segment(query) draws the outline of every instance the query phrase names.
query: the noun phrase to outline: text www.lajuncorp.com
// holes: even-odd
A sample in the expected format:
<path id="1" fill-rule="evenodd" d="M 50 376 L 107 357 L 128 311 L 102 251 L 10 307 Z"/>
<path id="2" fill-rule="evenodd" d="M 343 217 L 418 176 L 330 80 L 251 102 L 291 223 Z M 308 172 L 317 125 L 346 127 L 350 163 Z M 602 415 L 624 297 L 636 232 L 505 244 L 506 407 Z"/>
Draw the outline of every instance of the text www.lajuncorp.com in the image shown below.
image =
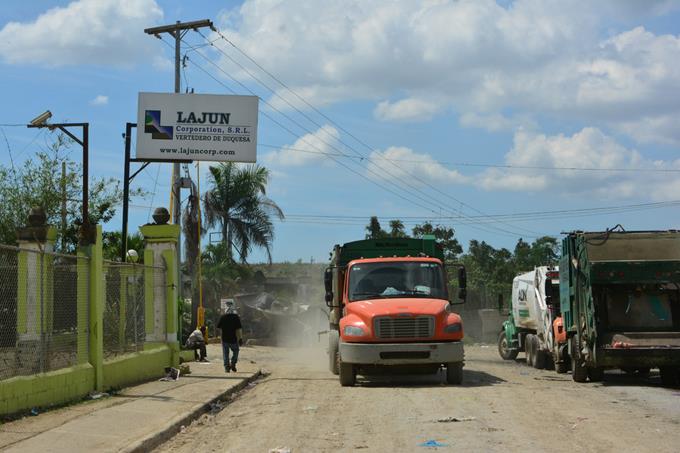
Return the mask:
<path id="1" fill-rule="evenodd" d="M 161 153 L 173 154 L 194 155 L 208 155 L 212 156 L 221 155 L 236 155 L 235 151 L 231 150 L 202 149 L 194 148 L 189 148 L 182 147 L 178 148 L 160 148 Z"/>

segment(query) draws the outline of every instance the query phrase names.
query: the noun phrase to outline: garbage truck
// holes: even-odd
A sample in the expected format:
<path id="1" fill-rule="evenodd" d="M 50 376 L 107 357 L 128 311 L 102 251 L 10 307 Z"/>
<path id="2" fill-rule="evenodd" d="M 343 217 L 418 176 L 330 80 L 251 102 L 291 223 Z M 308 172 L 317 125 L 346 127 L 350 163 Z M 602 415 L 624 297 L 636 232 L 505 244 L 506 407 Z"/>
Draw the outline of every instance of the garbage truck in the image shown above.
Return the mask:
<path id="1" fill-rule="evenodd" d="M 602 232 L 571 232 L 563 238 L 559 270 L 560 282 L 560 304 L 565 326 L 573 379 L 577 382 L 602 380 L 605 369 L 620 368 L 625 371 L 646 374 L 652 368 L 659 368 L 663 385 L 672 386 L 680 385 L 680 231 L 639 231 L 629 232 L 613 229 Z"/>
<path id="2" fill-rule="evenodd" d="M 566 336 L 560 311 L 559 270 L 554 266 L 541 266 L 517 276 L 513 280 L 510 311 L 508 315 L 508 319 L 504 321 L 498 337 L 498 350 L 501 357 L 506 360 L 514 360 L 520 352 L 524 352 L 527 364 L 539 369 L 554 367 L 560 374 L 568 371 L 569 361 L 566 349 Z"/>
<path id="3" fill-rule="evenodd" d="M 330 309 L 328 358 L 330 370 L 338 375 L 341 386 L 354 386 L 358 375 L 436 373 L 445 367 L 447 384 L 462 384 L 464 359 L 462 318 L 454 311 L 454 306 L 465 301 L 466 293 L 466 276 L 464 267 L 457 264 L 458 288 L 456 297 L 450 299 L 443 251 L 431 235 L 421 239 L 405 238 L 368 239 L 336 245 L 331 253 L 330 264 L 324 275 L 326 303 Z"/>

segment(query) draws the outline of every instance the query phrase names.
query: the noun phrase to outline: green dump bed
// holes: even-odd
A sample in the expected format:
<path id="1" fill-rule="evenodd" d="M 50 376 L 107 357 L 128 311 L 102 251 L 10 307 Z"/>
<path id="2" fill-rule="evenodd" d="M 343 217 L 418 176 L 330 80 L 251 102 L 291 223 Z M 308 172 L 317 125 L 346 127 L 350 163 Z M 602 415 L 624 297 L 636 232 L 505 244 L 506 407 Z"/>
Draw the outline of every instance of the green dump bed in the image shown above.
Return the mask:
<path id="1" fill-rule="evenodd" d="M 336 266 L 343 267 L 353 260 L 362 258 L 399 257 L 414 256 L 412 257 L 425 256 L 437 258 L 444 262 L 444 257 L 443 252 L 440 246 L 436 243 L 434 237 L 426 237 L 422 239 L 406 238 L 396 238 L 372 239 L 349 242 L 342 245 L 336 245 L 333 252 L 332 261 Z"/>

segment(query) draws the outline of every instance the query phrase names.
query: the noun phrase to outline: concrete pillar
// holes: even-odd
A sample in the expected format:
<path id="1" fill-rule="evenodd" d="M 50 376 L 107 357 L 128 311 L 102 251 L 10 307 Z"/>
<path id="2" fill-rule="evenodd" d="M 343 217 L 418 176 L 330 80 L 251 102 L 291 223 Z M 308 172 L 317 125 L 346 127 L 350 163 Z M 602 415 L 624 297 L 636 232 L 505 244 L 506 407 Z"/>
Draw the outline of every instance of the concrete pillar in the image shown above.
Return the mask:
<path id="1" fill-rule="evenodd" d="M 17 368 L 31 373 L 44 372 L 49 366 L 46 355 L 52 329 L 53 309 L 52 269 L 53 255 L 44 255 L 44 252 L 53 252 L 57 233 L 56 229 L 46 224 L 43 210 L 35 207 L 29 216 L 29 226 L 17 230 L 18 246 L 22 249 L 18 252 L 17 311 L 17 345 L 16 352 Z"/>
<path id="2" fill-rule="evenodd" d="M 179 365 L 178 320 L 178 283 L 177 278 L 179 270 L 176 260 L 176 251 L 181 226 L 173 224 L 166 224 L 170 216 L 164 208 L 157 208 L 154 214 L 155 223 L 142 226 L 140 230 L 145 239 L 146 246 L 144 254 L 144 266 L 165 266 L 164 275 L 158 275 L 158 271 L 147 267 L 145 271 L 146 321 L 147 343 L 165 342 L 173 352 L 173 365 Z M 151 298 L 152 304 L 148 304 Z"/>
<path id="3" fill-rule="evenodd" d="M 103 314 L 106 296 L 105 287 L 105 278 L 103 270 L 102 225 L 96 225 L 93 230 L 94 234 L 94 242 L 82 247 L 79 253 L 83 253 L 89 257 L 88 266 L 89 289 L 87 302 L 89 313 L 89 319 L 88 323 L 89 331 L 88 351 L 89 361 L 95 372 L 95 391 L 103 391 L 103 360 L 104 356 L 103 345 Z M 79 309 L 84 303 L 79 293 L 78 302 Z M 81 325 L 80 309 L 79 311 L 79 330 Z"/>

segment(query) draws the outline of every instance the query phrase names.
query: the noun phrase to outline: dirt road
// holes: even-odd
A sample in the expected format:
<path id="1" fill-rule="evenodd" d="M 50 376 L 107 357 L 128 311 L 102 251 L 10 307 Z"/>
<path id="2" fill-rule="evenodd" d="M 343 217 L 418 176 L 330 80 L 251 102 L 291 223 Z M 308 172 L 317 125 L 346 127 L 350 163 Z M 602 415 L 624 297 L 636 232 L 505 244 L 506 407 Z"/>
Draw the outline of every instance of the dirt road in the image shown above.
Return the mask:
<path id="1" fill-rule="evenodd" d="M 532 369 L 521 362 L 502 362 L 493 346 L 466 346 L 466 365 L 463 386 L 445 386 L 443 376 L 422 376 L 360 380 L 355 388 L 342 388 L 335 376 L 325 369 L 326 360 L 322 349 L 244 348 L 242 358 L 254 361 L 272 373 L 214 416 L 205 416 L 161 447 L 159 451 L 188 452 L 202 451 L 267 452 L 274 447 L 288 447 L 294 452 L 331 452 L 342 451 L 411 452 L 429 449 L 423 443 L 433 440 L 442 445 L 438 450 L 501 452 L 518 451 L 575 452 L 643 451 L 676 452 L 680 450 L 680 390 L 662 388 L 655 372 L 647 380 L 608 373 L 603 383 L 575 384 L 568 375 Z"/>

